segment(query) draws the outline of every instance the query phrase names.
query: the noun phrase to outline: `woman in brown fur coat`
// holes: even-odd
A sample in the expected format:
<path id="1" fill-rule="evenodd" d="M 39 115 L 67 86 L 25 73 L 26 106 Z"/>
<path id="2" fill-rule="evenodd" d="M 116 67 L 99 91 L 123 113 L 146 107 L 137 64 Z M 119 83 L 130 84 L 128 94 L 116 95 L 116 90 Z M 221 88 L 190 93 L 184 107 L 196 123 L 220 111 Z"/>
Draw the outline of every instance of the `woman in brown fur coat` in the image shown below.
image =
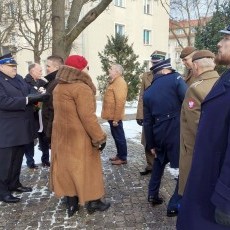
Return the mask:
<path id="1" fill-rule="evenodd" d="M 100 151 L 105 147 L 106 139 L 106 135 L 99 124 L 95 113 L 96 109 L 96 102 L 95 98 L 96 90 L 91 78 L 88 74 L 87 63 L 88 63 L 84 57 L 77 55 L 72 55 L 67 58 L 64 65 L 60 68 L 57 74 L 57 78 L 59 82 L 53 92 L 54 117 L 52 135 L 52 142 L 51 183 L 51 188 L 54 192 L 56 196 L 60 197 L 64 196 L 67 197 L 67 207 L 69 216 L 72 216 L 79 208 L 78 203 L 83 205 L 88 201 L 87 209 L 90 214 L 96 211 L 103 211 L 109 208 L 110 204 L 100 201 L 104 194 L 104 189 L 103 176 L 100 155 Z"/>

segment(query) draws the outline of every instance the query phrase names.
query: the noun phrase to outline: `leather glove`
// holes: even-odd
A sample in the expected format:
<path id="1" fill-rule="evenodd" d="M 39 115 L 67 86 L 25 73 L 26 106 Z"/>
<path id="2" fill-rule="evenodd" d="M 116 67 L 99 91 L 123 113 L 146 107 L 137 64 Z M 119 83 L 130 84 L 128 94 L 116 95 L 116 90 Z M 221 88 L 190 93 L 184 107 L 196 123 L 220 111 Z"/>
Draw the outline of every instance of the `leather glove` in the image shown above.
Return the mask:
<path id="1" fill-rule="evenodd" d="M 101 144 L 99 148 L 100 152 L 101 151 L 105 148 L 106 144 L 106 142 L 105 142 Z"/>
<path id="2" fill-rule="evenodd" d="M 219 209 L 217 207 L 215 210 L 215 219 L 216 223 L 221 224 L 219 225 L 223 225 L 229 227 L 230 227 L 230 215 L 229 213 L 225 213 Z"/>
<path id="3" fill-rule="evenodd" d="M 37 102 L 43 102 L 48 100 L 50 96 L 49 94 L 30 94 L 26 97 L 28 97 L 28 104 L 33 104 Z"/>
<path id="4" fill-rule="evenodd" d="M 136 119 L 137 124 L 141 126 L 143 126 L 143 119 Z"/>

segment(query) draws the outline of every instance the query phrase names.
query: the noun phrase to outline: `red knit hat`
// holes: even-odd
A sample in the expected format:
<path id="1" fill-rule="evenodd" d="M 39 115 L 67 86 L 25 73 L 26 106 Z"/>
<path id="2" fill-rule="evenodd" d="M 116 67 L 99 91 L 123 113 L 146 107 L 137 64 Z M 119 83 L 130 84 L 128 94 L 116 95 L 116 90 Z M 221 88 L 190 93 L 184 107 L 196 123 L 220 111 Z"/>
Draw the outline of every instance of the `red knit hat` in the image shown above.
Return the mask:
<path id="1" fill-rule="evenodd" d="M 87 66 L 88 62 L 83 56 L 76 55 L 72 55 L 68 57 L 67 58 L 65 61 L 65 65 L 66 65 L 76 68 L 80 70 L 82 70 Z"/>

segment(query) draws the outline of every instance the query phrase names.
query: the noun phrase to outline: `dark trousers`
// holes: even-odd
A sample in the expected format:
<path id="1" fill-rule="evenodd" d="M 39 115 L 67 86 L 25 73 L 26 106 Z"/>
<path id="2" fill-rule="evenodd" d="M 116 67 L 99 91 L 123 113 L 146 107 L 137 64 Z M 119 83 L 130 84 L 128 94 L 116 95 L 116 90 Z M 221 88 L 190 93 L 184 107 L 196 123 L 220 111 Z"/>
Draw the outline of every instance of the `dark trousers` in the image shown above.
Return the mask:
<path id="1" fill-rule="evenodd" d="M 13 146 L 15 147 L 1 148 L 0 149 L 0 196 L 3 197 L 11 193 L 10 191 L 14 190 L 19 187 L 21 186 L 20 179 L 20 175 L 23 158 L 24 152 L 24 146 Z"/>
<path id="2" fill-rule="evenodd" d="M 42 155 L 41 160 L 43 162 L 48 162 L 49 160 L 49 144 L 45 136 L 44 132 L 40 132 L 42 133 L 38 133 L 39 145 L 42 152 Z M 25 155 L 27 160 L 26 162 L 28 166 L 30 166 L 34 164 L 34 142 L 32 142 L 26 145 L 25 146 Z"/>
<path id="3" fill-rule="evenodd" d="M 157 197 L 159 196 L 159 192 L 161 181 L 164 171 L 165 167 L 168 162 L 167 158 L 162 164 L 158 158 L 157 157 L 154 161 L 152 172 L 149 184 L 148 193 L 149 196 Z M 180 202 L 181 197 L 178 193 L 178 178 L 177 181 L 175 189 L 173 195 L 172 195 L 168 204 L 168 210 L 174 210 L 178 208 L 179 200 Z"/>
<path id="4" fill-rule="evenodd" d="M 118 122 L 118 126 L 114 127 L 111 120 L 109 120 L 110 130 L 111 128 L 111 133 L 114 139 L 117 151 L 117 157 L 122 160 L 127 160 L 127 145 L 124 131 L 123 126 L 123 124 L 121 120 Z"/>

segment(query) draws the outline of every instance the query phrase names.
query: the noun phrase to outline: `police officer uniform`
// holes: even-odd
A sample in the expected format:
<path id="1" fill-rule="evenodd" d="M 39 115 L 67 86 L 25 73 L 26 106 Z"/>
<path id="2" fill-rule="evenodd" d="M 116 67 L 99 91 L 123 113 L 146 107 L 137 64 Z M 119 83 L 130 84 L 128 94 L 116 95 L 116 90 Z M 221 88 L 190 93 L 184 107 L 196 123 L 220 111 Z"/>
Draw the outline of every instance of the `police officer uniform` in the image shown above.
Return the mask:
<path id="1" fill-rule="evenodd" d="M 146 139 L 146 147 L 148 150 L 155 149 L 157 156 L 154 161 L 154 163 L 150 181 L 149 183 L 148 200 L 154 204 L 159 204 L 163 202 L 163 200 L 159 198 L 159 191 L 161 180 L 166 164 L 170 162 L 170 166 L 173 168 L 179 168 L 179 151 L 180 113 L 182 102 L 184 98 L 187 87 L 181 75 L 173 70 L 170 63 L 170 59 L 160 62 L 153 67 L 154 79 L 152 84 L 144 93 L 143 102 L 144 100 L 144 127 Z M 177 193 L 177 185 L 175 191 L 168 205 L 167 215 L 169 216 L 177 214 L 177 200 L 179 199 Z M 167 74 L 159 74 L 159 71 L 164 69 L 172 69 L 172 72 Z"/>
<path id="2" fill-rule="evenodd" d="M 14 77 L 6 75 L 4 69 L 8 68 L 15 68 L 17 64 L 10 54 L 0 57 L 0 63 L 1 67 L 0 72 L 0 125 L 1 129 L 0 136 L 0 200 L 9 203 L 14 203 L 21 200 L 11 194 L 12 191 L 21 192 L 33 191 L 30 187 L 24 187 L 20 182 L 20 174 L 24 150 L 24 145 L 32 141 L 34 132 L 34 124 L 33 109 L 32 105 L 27 105 L 28 100 L 26 99 L 27 95 L 33 91 L 29 85 L 24 81 L 22 77 L 16 74 L 16 69 Z M 7 71 L 12 71 L 11 69 Z"/>

